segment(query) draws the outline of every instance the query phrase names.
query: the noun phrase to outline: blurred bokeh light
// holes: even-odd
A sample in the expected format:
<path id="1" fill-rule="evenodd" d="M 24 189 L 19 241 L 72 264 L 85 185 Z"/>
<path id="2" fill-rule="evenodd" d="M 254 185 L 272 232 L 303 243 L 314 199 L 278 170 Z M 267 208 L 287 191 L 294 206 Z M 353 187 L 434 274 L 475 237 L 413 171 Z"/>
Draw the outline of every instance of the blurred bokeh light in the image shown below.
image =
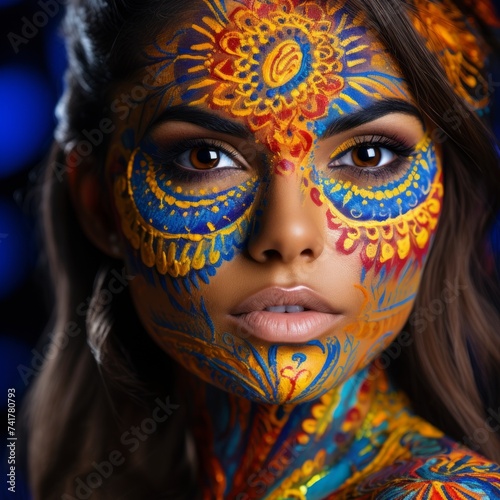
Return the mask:
<path id="1" fill-rule="evenodd" d="M 54 107 L 63 90 L 63 75 L 66 64 L 64 46 L 58 30 L 65 4 L 60 0 L 0 0 L 0 27 L 4 43 L 0 45 L 0 309 L 0 388 L 2 392 L 1 409 L 6 403 L 7 388 L 16 388 L 16 412 L 19 420 L 23 394 L 34 377 L 27 379 L 21 376 L 20 366 L 31 367 L 33 356 L 32 351 L 48 320 L 50 294 L 35 230 L 39 209 L 38 201 L 40 173 L 52 141 L 55 122 Z M 26 485 L 22 454 L 17 465 L 17 481 L 15 498 L 30 500 Z M 6 463 L 3 450 L 0 454 L 2 478 Z M 6 425 L 0 436 L 5 437 Z M 35 27 L 25 28 L 30 22 Z M 21 453 L 22 441 L 18 441 Z"/>
<path id="2" fill-rule="evenodd" d="M 50 118 L 53 112 L 55 101 L 55 92 L 51 87 L 50 82 L 44 74 L 25 65 L 0 66 L 0 108 L 3 114 L 3 118 L 0 123 L 0 177 L 6 177 L 22 169 L 40 157 L 44 152 L 52 133 L 53 123 Z"/>
<path id="3" fill-rule="evenodd" d="M 17 205 L 13 202 L 0 198 L 0 300 L 4 299 L 23 283 L 31 271 L 32 265 L 34 261 L 34 249 L 32 232 L 27 220 Z"/>

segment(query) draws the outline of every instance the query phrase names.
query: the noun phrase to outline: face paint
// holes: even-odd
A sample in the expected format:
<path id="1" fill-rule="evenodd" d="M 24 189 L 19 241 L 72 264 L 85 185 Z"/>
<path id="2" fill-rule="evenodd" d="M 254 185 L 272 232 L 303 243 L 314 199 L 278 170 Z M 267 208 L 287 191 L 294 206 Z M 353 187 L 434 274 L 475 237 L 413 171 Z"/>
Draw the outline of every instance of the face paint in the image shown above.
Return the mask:
<path id="1" fill-rule="evenodd" d="M 405 398 L 391 388 L 382 370 L 370 377 L 366 366 L 395 339 L 410 314 L 441 211 L 443 192 L 440 152 L 433 143 L 431 132 L 416 119 L 390 106 L 413 103 L 395 62 L 368 29 L 362 15 L 352 15 L 342 2 L 284 2 L 204 0 L 191 18 L 148 48 L 146 58 L 155 77 L 147 99 L 136 110 L 123 133 L 121 157 L 112 169 L 118 213 L 129 252 L 128 262 L 138 276 L 130 285 L 135 306 L 147 331 L 170 356 L 196 377 L 180 377 L 196 389 L 183 392 L 196 407 L 194 429 L 206 483 L 205 497 L 236 498 L 244 490 L 249 498 L 325 498 L 336 489 L 339 499 L 382 492 L 379 481 L 401 476 L 400 461 L 406 461 L 405 474 L 422 485 L 433 471 L 421 467 L 424 459 L 452 460 L 462 467 L 465 456 L 438 431 L 410 412 Z M 306 342 L 267 342 L 238 327 L 230 317 L 234 306 L 263 287 L 304 285 L 329 298 L 343 317 L 336 327 Z M 461 49 L 447 50 L 449 77 L 455 87 L 478 74 L 460 59 Z M 388 115 L 345 129 L 345 124 L 368 113 L 376 103 L 388 105 Z M 313 248 L 316 238 L 323 242 L 316 256 L 302 259 L 300 250 Z M 232 131 L 244 129 L 248 135 L 242 148 Z M 166 109 L 170 114 L 165 123 L 153 123 Z M 259 260 L 258 245 L 274 257 Z M 401 496 L 415 488 L 412 483 L 394 494 Z M 330 135 L 344 117 L 344 129 Z M 273 227 L 267 219 L 279 211 Z M 485 465 L 469 453 L 471 463 Z M 206 127 L 206 113 L 214 118 Z M 486 492 L 486 481 L 477 486 Z"/>
<path id="2" fill-rule="evenodd" d="M 237 186 L 222 190 L 216 188 L 192 190 L 179 183 L 171 171 L 164 169 L 158 149 L 145 141 L 131 155 L 127 169 L 127 179 L 121 178 L 115 187 L 119 195 L 126 193 L 125 197 L 118 196 L 118 205 L 124 233 L 129 239 L 134 249 L 139 250 L 142 262 L 149 267 L 155 267 L 161 275 L 168 274 L 174 278 L 185 277 L 197 285 L 199 279 L 207 283 L 223 259 L 230 259 L 235 249 L 240 249 L 248 229 L 250 209 L 259 184 L 257 178 L 253 178 Z"/>
<path id="3" fill-rule="evenodd" d="M 349 254 L 353 252 L 361 245 L 361 258 L 363 262 L 363 271 L 366 272 L 374 266 L 377 272 L 383 267 L 388 271 L 393 267 L 400 271 L 411 257 L 421 263 L 428 251 L 431 238 L 438 221 L 443 193 L 443 189 L 438 159 L 430 138 L 426 136 L 417 146 L 409 158 L 410 169 L 404 163 L 401 176 L 392 164 L 391 180 L 362 188 L 351 181 L 334 180 L 318 175 L 320 188 L 320 199 L 325 199 L 328 204 L 328 224 L 330 228 L 341 232 L 336 246 L 339 251 Z"/>
<path id="4" fill-rule="evenodd" d="M 396 76 L 384 56 L 384 49 L 367 32 L 361 15 L 353 16 L 344 7 L 344 2 L 329 2 L 324 7 L 314 2 L 301 3 L 290 0 L 280 3 L 255 0 L 235 4 L 233 9 L 224 9 L 223 4 L 213 0 L 206 0 L 204 13 L 200 15 L 201 22 L 193 24 L 188 35 L 182 36 L 180 31 L 148 52 L 149 61 L 158 67 L 158 78 L 164 82 L 158 93 L 166 93 L 172 88 L 182 84 L 180 99 L 192 105 L 202 105 L 215 110 L 222 110 L 230 116 L 243 119 L 250 131 L 273 152 L 283 154 L 284 150 L 292 158 L 302 158 L 309 152 L 315 138 L 314 129 L 317 121 L 332 112 L 344 114 L 374 98 L 405 96 L 401 79 Z M 284 159 L 277 162 L 277 171 L 284 174 L 293 170 L 294 161 Z M 165 78 L 164 73 L 173 74 L 173 79 Z"/>
<path id="5" fill-rule="evenodd" d="M 434 146 L 415 118 L 397 115 L 404 126 L 393 126 L 381 115 L 377 126 L 363 123 L 354 128 L 364 134 L 345 131 L 327 138 L 342 117 L 348 119 L 380 103 L 389 107 L 391 102 L 411 104 L 410 95 L 392 58 L 367 28 L 362 15 L 352 15 L 341 2 L 231 2 L 226 4 L 205 0 L 196 19 L 147 48 L 147 61 L 156 73 L 147 101 L 131 118 L 140 124 L 125 132 L 124 168 L 114 175 L 115 198 L 123 233 L 130 245 L 130 264 L 142 278 L 131 287 L 136 306 L 145 326 L 162 348 L 197 376 L 228 391 L 258 402 L 293 403 L 311 400 L 337 386 L 376 355 L 374 341 L 382 349 L 401 330 L 410 312 L 438 219 L 443 195 L 439 160 Z M 265 232 L 264 216 L 275 210 L 273 188 L 288 189 L 287 202 L 299 192 L 304 208 L 321 227 L 317 236 L 325 241 L 323 253 L 311 266 L 293 264 L 295 278 L 287 286 L 307 284 L 325 297 L 333 297 L 341 319 L 336 327 L 307 342 L 271 342 L 259 339 L 233 321 L 230 312 L 242 298 L 280 281 L 270 268 L 248 257 L 248 251 Z M 360 154 L 362 147 L 383 158 L 393 150 L 392 160 L 367 169 L 345 164 L 347 155 Z M 228 129 L 243 128 L 255 150 L 253 160 L 243 157 Z M 153 132 L 141 133 L 143 115 L 154 121 L 164 109 L 178 116 L 152 127 Z M 215 117 L 206 128 L 189 122 L 193 114 L 203 112 Z M 384 131 L 405 129 L 408 145 Z"/>
<path id="6" fill-rule="evenodd" d="M 175 86 L 181 89 L 181 100 L 192 106 L 200 105 L 223 110 L 231 117 L 241 117 L 260 143 L 264 144 L 281 159 L 275 159 L 275 172 L 281 174 L 291 173 L 298 163 L 293 158 L 303 159 L 316 140 L 322 125 L 318 120 L 332 114 L 344 114 L 367 103 L 369 99 L 405 96 L 401 80 L 394 74 L 380 45 L 368 35 L 361 18 L 351 16 L 338 1 L 324 8 L 309 2 L 295 9 L 293 2 L 277 5 L 257 1 L 241 5 L 228 13 L 216 2 L 206 2 L 207 16 L 186 35 L 175 34 L 172 39 L 153 47 L 148 59 L 158 67 L 158 80 L 165 80 L 165 73 L 175 75 L 171 82 L 161 85 L 156 92 L 163 98 Z M 245 183 L 245 200 L 241 200 L 241 186 L 219 194 L 216 187 L 210 199 L 202 189 L 199 196 L 192 196 L 173 180 L 159 173 L 162 169 L 148 164 L 144 154 L 151 160 L 151 155 L 141 152 L 133 155 L 140 168 L 129 165 L 127 186 L 122 178 L 117 191 L 128 191 L 128 199 L 118 198 L 121 216 L 127 219 L 124 231 L 136 250 L 140 249 L 143 263 L 150 267 L 155 265 L 160 274 L 185 275 L 194 267 L 207 283 L 214 266 L 234 248 L 238 249 L 247 226 L 250 202 L 255 196 L 259 181 L 254 178 Z M 192 219 L 200 214 L 199 207 L 210 207 L 212 220 L 204 220 L 192 227 Z M 134 183 L 136 178 L 141 182 L 141 176 L 149 180 L 143 184 L 147 193 L 142 196 Z M 235 214 L 218 206 L 223 196 L 225 208 L 243 201 Z M 227 248 L 221 244 L 221 238 L 235 241 Z M 179 238 L 189 239 L 189 244 L 175 244 Z M 180 209 L 167 210 L 171 205 Z"/>
<path id="7" fill-rule="evenodd" d="M 484 66 L 486 58 L 484 44 L 481 44 L 477 27 L 473 21 L 466 18 L 454 4 L 447 0 L 442 0 L 438 2 L 430 2 L 426 0 L 413 0 L 414 9 L 410 10 L 414 27 L 426 42 L 427 48 L 436 55 L 446 73 L 446 77 L 453 87 L 458 96 L 480 112 L 488 106 L 490 89 L 484 75 Z M 495 25 L 498 21 L 493 13 L 492 5 L 486 1 L 474 2 L 474 7 L 484 19 L 488 15 L 487 24 Z"/>

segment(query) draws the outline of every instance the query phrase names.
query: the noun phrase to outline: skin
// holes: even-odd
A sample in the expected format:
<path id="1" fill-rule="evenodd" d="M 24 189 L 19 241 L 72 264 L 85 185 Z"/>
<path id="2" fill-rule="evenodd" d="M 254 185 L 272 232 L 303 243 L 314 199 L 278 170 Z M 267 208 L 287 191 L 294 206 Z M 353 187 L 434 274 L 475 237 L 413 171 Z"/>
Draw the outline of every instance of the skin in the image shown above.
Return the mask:
<path id="1" fill-rule="evenodd" d="M 398 69 L 373 35 L 337 1 L 324 7 L 287 5 L 282 29 L 276 5 L 228 3 L 225 10 L 211 2 L 200 5 L 203 12 L 186 32 L 169 31 L 146 50 L 149 71 L 156 74 L 148 96 L 119 129 L 123 146 L 112 150 L 107 161 L 130 268 L 138 275 L 131 287 L 136 307 L 148 332 L 172 357 L 204 380 L 252 400 L 274 404 L 309 401 L 329 391 L 365 365 L 399 333 L 410 312 L 440 213 L 442 190 L 439 156 L 423 123 L 411 108 L 412 100 Z M 286 287 L 305 285 L 322 295 L 341 317 L 334 328 L 304 344 L 264 342 L 236 325 L 230 313 L 247 296 L 272 285 Z M 173 179 L 171 165 L 165 165 L 161 155 L 185 139 L 216 141 L 236 153 L 234 158 L 225 157 L 217 167 L 226 168 L 222 175 L 192 182 Z M 394 168 L 398 155 L 371 139 L 382 140 L 410 145 L 411 155 L 401 159 L 398 169 L 344 167 L 352 160 L 353 140 L 373 145 Z M 238 135 L 200 126 L 195 118 L 181 119 L 197 110 L 239 126 Z M 380 109 L 367 124 L 359 119 L 364 109 Z M 359 125 L 349 129 L 338 120 L 357 115 Z M 189 151 L 175 159 L 190 169 Z M 261 25 L 262 12 L 266 11 L 268 21 Z M 309 42 L 310 52 L 300 51 Z M 218 42 L 211 31 L 220 33 Z M 309 33 L 302 27 L 309 21 Z"/>
<path id="2" fill-rule="evenodd" d="M 410 498 L 423 491 L 428 499 L 470 494 L 461 477 L 474 482 L 474 492 L 494 496 L 500 489 L 500 469 L 450 441 L 441 432 L 413 414 L 404 395 L 393 388 L 382 371 L 371 363 L 400 332 L 411 311 L 439 219 L 443 194 L 440 151 L 431 140 L 431 129 L 422 121 L 398 67 L 373 34 L 364 27 L 362 15 L 351 16 L 340 1 L 317 3 L 207 1 L 145 48 L 143 69 L 115 92 L 126 105 L 116 125 L 106 163 L 122 257 L 135 277 L 129 285 L 135 305 L 146 331 L 179 365 L 178 379 L 190 410 L 190 427 L 195 436 L 204 498 L 308 498 L 367 498 L 387 493 L 387 498 Z M 246 297 L 270 286 L 292 287 L 306 285 L 324 297 L 341 318 L 334 327 L 305 343 L 264 342 L 236 325 L 230 313 Z M 184 168 L 193 168 L 200 139 L 210 143 L 210 154 L 221 148 L 231 151 L 201 181 L 174 178 Z M 382 158 L 369 168 L 358 160 L 369 148 Z M 132 97 L 141 81 L 141 98 Z"/>

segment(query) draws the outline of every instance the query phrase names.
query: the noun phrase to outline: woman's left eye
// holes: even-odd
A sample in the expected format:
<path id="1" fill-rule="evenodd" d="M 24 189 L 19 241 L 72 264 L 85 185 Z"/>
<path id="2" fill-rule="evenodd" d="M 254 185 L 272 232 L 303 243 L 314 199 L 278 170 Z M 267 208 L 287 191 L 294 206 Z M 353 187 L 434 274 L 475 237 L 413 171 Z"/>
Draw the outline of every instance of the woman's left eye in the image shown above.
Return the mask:
<path id="1" fill-rule="evenodd" d="M 347 152 L 330 163 L 330 167 L 336 167 L 349 166 L 363 168 L 367 168 L 382 167 L 391 163 L 398 158 L 398 154 L 388 148 L 377 145 L 366 144 L 354 147 L 348 150 Z"/>
<path id="2" fill-rule="evenodd" d="M 207 145 L 195 147 L 186 150 L 175 158 L 175 162 L 178 166 L 188 170 L 213 170 L 219 167 L 234 168 L 239 167 L 238 163 L 229 155 L 225 153 L 218 147 Z"/>

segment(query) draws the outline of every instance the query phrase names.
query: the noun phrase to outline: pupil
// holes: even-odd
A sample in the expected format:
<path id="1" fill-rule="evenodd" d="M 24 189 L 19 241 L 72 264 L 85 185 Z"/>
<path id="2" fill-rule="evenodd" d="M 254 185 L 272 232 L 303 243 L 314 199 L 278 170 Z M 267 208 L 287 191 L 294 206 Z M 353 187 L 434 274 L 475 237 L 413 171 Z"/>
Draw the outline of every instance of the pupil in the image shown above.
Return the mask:
<path id="1" fill-rule="evenodd" d="M 363 166 L 377 166 L 381 159 L 381 155 L 380 148 L 368 147 L 361 147 L 353 150 L 353 158 L 356 165 Z"/>
<path id="2" fill-rule="evenodd" d="M 191 153 L 190 158 L 193 165 L 194 166 L 199 169 L 208 169 L 212 168 L 218 164 L 220 158 L 219 153 L 216 149 L 204 148 L 194 148 Z"/>
<path id="3" fill-rule="evenodd" d="M 197 154 L 197 158 L 200 163 L 210 163 L 215 160 L 217 160 L 218 155 L 216 151 L 207 149 L 200 149 Z"/>

